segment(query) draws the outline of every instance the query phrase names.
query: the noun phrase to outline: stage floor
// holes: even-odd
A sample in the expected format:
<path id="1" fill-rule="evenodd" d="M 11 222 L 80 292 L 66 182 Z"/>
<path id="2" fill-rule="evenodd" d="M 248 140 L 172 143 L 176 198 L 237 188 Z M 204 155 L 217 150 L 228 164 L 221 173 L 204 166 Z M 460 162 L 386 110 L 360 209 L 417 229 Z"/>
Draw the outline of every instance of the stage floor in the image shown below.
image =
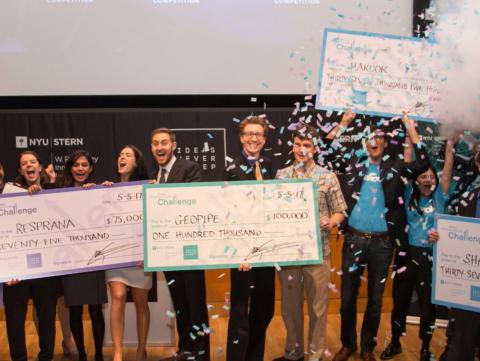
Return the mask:
<path id="1" fill-rule="evenodd" d="M 269 326 L 266 343 L 265 361 L 269 361 L 282 355 L 285 335 L 284 325 L 280 315 L 276 315 Z M 228 319 L 224 317 L 209 321 L 213 332 L 211 339 L 211 361 L 225 361 L 225 347 Z M 410 325 L 407 328 L 407 333 L 402 339 L 403 353 L 395 357 L 395 361 L 418 361 L 421 343 L 418 337 L 418 326 Z M 339 336 L 340 332 L 340 318 L 338 314 L 331 314 L 328 318 L 328 327 L 327 331 L 328 341 L 328 350 L 333 354 L 329 357 L 324 360 L 330 360 L 341 345 Z M 390 331 L 389 321 L 390 313 L 383 313 L 380 328 L 378 335 L 378 345 L 375 352 L 379 360 L 379 355 L 389 341 Z M 32 321 L 26 321 L 27 347 L 29 351 L 29 360 L 35 360 L 38 349 L 38 341 L 34 326 Z M 443 349 L 445 342 L 445 329 L 435 329 L 431 349 L 437 360 Z M 148 347 L 147 352 L 149 361 L 155 361 L 162 357 L 170 356 L 175 349 L 171 347 Z M 9 360 L 8 347 L 4 319 L 0 323 L 0 360 Z M 76 361 L 77 357 L 67 358 L 63 357 L 61 346 L 61 331 L 57 321 L 57 339 L 55 351 L 55 360 L 69 360 Z M 85 321 L 86 343 L 89 360 L 93 360 L 94 350 L 89 321 Z M 124 353 L 124 361 L 135 361 L 135 347 L 127 346 Z M 112 359 L 112 347 L 104 346 L 104 357 L 106 361 Z M 350 360 L 360 360 L 359 354 L 357 353 Z M 361 323 L 361 317 L 359 317 L 357 325 L 359 330 Z M 307 324 L 308 318 L 304 322 Z"/>

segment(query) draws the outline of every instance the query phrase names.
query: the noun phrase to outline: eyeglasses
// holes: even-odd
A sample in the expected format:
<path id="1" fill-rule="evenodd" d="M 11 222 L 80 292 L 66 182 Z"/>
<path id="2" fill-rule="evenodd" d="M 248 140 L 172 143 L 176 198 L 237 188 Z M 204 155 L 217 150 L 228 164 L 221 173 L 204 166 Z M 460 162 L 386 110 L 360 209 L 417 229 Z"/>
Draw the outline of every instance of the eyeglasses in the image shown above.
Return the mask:
<path id="1" fill-rule="evenodd" d="M 253 138 L 255 137 L 259 139 L 264 138 L 265 134 L 260 132 L 246 132 L 242 133 L 242 135 L 248 138 Z"/>

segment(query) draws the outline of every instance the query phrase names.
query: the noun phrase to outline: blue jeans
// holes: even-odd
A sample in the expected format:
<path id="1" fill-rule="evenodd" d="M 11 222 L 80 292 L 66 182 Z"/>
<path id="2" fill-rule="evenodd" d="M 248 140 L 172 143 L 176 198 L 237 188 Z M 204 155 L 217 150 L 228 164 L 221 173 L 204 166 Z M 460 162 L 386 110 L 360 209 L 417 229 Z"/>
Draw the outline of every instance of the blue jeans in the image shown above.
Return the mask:
<path id="1" fill-rule="evenodd" d="M 362 274 L 366 266 L 368 273 L 368 301 L 366 310 L 364 315 L 361 333 L 361 352 L 372 352 L 376 345 L 376 337 L 380 323 L 383 291 L 393 253 L 393 246 L 387 234 L 376 234 L 364 235 L 347 231 L 342 250 L 342 275 L 341 298 L 341 339 L 343 346 L 353 350 L 357 348 L 356 320 L 357 316 L 357 298 Z"/>

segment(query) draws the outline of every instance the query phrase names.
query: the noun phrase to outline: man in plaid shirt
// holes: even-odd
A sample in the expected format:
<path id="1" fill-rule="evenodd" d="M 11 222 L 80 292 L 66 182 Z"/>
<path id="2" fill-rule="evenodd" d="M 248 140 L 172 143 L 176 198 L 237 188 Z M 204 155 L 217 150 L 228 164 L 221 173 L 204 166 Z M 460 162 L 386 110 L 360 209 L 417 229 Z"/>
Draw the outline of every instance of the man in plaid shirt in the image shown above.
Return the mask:
<path id="1" fill-rule="evenodd" d="M 335 174 L 315 164 L 314 156 L 319 135 L 313 127 L 307 126 L 295 131 L 293 135 L 293 153 L 295 159 L 293 165 L 277 171 L 276 179 L 307 178 L 312 179 L 318 187 L 319 216 L 322 233 L 323 263 L 316 265 L 284 267 L 279 273 L 280 283 L 281 283 L 282 315 L 287 331 L 287 335 L 284 356 L 275 359 L 274 361 L 295 360 L 304 360 L 304 355 L 308 355 L 308 361 L 320 360 L 325 351 L 326 341 L 326 330 L 328 307 L 328 286 L 330 279 L 330 249 L 329 244 L 330 230 L 340 224 L 344 219 L 343 213 L 347 208 L 338 180 Z M 303 314 L 304 290 L 306 291 L 309 317 L 308 347 L 306 354 L 304 348 L 304 318 Z"/>

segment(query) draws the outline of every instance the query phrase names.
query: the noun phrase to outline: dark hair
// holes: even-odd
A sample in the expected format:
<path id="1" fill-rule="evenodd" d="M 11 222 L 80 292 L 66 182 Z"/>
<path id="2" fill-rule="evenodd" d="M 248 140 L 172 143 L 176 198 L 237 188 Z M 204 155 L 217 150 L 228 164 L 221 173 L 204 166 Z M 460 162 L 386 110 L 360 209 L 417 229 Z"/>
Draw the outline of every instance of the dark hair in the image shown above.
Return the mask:
<path id="1" fill-rule="evenodd" d="M 48 183 L 50 183 L 50 180 L 44 169 L 43 164 L 39 155 L 37 152 L 31 150 L 27 150 L 22 152 L 19 154 L 19 169 L 20 167 L 20 159 L 25 155 L 30 155 L 34 156 L 42 168 L 40 172 L 40 184 L 42 185 Z M 20 174 L 15 178 L 14 182 L 22 187 L 27 187 L 28 185 L 24 177 Z"/>
<path id="2" fill-rule="evenodd" d="M 317 129 L 310 125 L 303 125 L 302 127 L 298 128 L 293 132 L 292 137 L 292 141 L 294 138 L 298 138 L 302 140 L 312 140 L 313 144 L 316 145 L 316 143 L 320 140 L 320 136 L 318 131 L 317 130 Z"/>
<path id="3" fill-rule="evenodd" d="M 433 173 L 436 181 L 436 184 L 434 189 L 431 196 L 433 196 L 433 192 L 435 192 L 437 188 L 439 185 L 439 179 L 437 174 L 435 170 L 431 165 L 425 172 L 417 174 L 414 181 L 412 183 L 412 194 L 411 194 L 408 206 L 410 210 L 415 211 L 420 215 L 423 215 L 423 211 L 421 209 L 419 204 L 421 195 L 418 185 L 417 181 L 416 181 L 419 176 L 431 169 Z"/>
<path id="4" fill-rule="evenodd" d="M 370 137 L 372 137 L 376 135 L 380 135 L 384 137 L 386 140 L 386 134 L 385 127 L 380 125 L 375 122 L 371 122 L 370 126 L 369 127 L 369 132 L 366 133 L 367 138 L 370 139 Z"/>
<path id="5" fill-rule="evenodd" d="M 267 123 L 265 119 L 259 116 L 248 116 L 242 120 L 239 125 L 240 136 L 241 135 L 242 135 L 246 126 L 249 124 L 255 124 L 259 125 L 263 127 L 264 135 L 265 137 L 267 134 L 269 129 Z"/>
<path id="6" fill-rule="evenodd" d="M 91 156 L 87 151 L 83 150 L 77 150 L 70 155 L 65 165 L 65 170 L 64 168 L 63 174 L 59 183 L 59 186 L 63 188 L 68 187 L 73 187 L 75 184 L 75 182 L 71 171 L 74 164 L 79 158 L 84 157 L 86 158 L 89 164 L 93 168 L 85 182 L 86 183 L 95 183 L 94 174 L 94 167 L 93 160 Z"/>
<path id="7" fill-rule="evenodd" d="M 126 144 L 120 148 L 120 153 L 124 148 L 129 148 L 133 151 L 136 165 L 132 173 L 129 178 L 129 181 L 145 180 L 149 178 L 145 158 L 142 152 L 135 146 L 130 144 Z M 116 172 L 117 176 L 117 179 L 120 179 L 120 175 L 117 168 Z"/>
<path id="8" fill-rule="evenodd" d="M 153 139 L 154 135 L 162 133 L 165 133 L 169 135 L 171 142 L 176 142 L 176 137 L 175 133 L 171 130 L 167 128 L 158 128 L 154 130 L 153 130 L 151 134 L 151 139 Z"/>

